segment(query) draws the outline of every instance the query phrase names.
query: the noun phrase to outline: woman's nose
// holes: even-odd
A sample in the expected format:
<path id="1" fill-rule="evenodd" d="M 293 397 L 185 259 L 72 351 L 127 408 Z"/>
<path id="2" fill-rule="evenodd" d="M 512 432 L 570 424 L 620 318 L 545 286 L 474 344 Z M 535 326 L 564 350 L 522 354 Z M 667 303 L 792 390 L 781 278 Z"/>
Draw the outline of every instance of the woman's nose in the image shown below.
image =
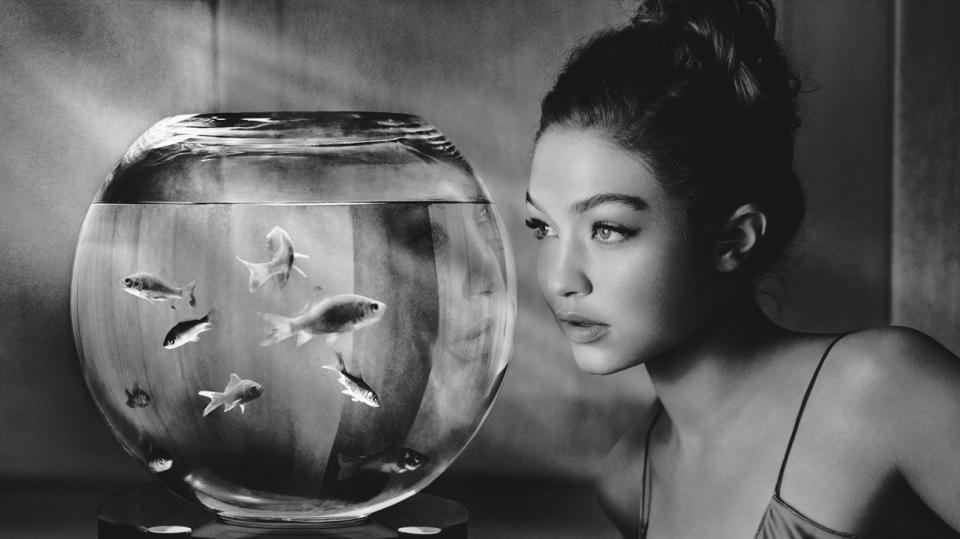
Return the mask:
<path id="1" fill-rule="evenodd" d="M 541 246 L 541 255 L 539 265 L 539 271 L 545 292 L 555 296 L 566 297 L 589 294 L 592 290 L 592 285 L 583 269 L 584 261 L 582 253 L 575 245 L 559 240 L 554 240 L 554 245 Z"/>

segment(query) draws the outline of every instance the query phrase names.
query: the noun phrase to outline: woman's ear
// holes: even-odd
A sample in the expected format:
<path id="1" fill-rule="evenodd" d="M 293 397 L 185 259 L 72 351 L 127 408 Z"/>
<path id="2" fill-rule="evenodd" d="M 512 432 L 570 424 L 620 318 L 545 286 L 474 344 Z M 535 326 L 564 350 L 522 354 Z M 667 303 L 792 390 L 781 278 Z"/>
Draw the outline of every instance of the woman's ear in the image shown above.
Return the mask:
<path id="1" fill-rule="evenodd" d="M 735 210 L 722 226 L 719 235 L 716 254 L 716 268 L 722 272 L 730 272 L 740 267 L 747 258 L 758 248 L 766 230 L 766 217 L 759 208 L 752 204 L 744 204 Z"/>

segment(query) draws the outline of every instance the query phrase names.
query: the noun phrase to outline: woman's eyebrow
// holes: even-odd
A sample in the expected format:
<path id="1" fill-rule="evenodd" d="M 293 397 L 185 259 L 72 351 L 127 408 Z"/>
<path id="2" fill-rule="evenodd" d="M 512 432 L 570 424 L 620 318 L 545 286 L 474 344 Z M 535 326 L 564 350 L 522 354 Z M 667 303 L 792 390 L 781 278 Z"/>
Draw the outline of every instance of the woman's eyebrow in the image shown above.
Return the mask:
<path id="1" fill-rule="evenodd" d="M 642 211 L 648 209 L 649 205 L 645 200 L 638 196 L 615 193 L 600 193 L 578 201 L 571 206 L 575 213 L 583 213 L 595 207 L 609 203 L 618 203 L 627 205 L 638 211 Z"/>

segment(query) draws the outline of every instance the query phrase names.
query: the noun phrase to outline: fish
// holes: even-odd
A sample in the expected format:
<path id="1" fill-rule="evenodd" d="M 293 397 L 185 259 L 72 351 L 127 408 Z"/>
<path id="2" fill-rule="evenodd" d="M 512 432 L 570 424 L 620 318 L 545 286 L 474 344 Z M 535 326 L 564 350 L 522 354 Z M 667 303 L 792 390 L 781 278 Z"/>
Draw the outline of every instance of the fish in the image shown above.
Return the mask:
<path id="1" fill-rule="evenodd" d="M 209 391 L 199 391 L 198 395 L 211 399 L 202 413 L 204 417 L 211 413 L 217 408 L 222 406 L 225 413 L 231 410 L 235 407 L 239 406 L 241 413 L 245 413 L 245 404 L 260 397 L 264 391 L 263 386 L 258 383 L 248 379 L 241 379 L 236 373 L 232 373 L 229 381 L 223 392 Z"/>
<path id="2" fill-rule="evenodd" d="M 341 334 L 370 326 L 381 319 L 387 306 L 382 302 L 354 294 L 343 294 L 324 298 L 313 303 L 308 303 L 296 316 L 288 317 L 261 312 L 262 317 L 269 325 L 268 337 L 259 344 L 264 347 L 280 342 L 296 334 L 298 347 L 317 336 L 324 335 L 326 344 L 332 344 Z"/>
<path id="3" fill-rule="evenodd" d="M 297 258 L 310 258 L 304 254 L 295 252 L 289 234 L 281 227 L 275 226 L 266 236 L 270 250 L 274 252 L 271 260 L 261 263 L 253 263 L 236 256 L 237 260 L 244 264 L 250 272 L 249 285 L 249 292 L 253 293 L 274 275 L 282 289 L 287 283 L 292 270 L 298 272 L 301 276 L 306 277 L 305 273 L 299 268 L 293 264 Z"/>
<path id="4" fill-rule="evenodd" d="M 215 314 L 215 310 L 211 310 L 203 318 L 181 321 L 171 328 L 164 338 L 163 343 L 163 347 L 167 349 L 173 349 L 184 345 L 189 342 L 198 342 L 201 333 L 211 330 L 214 326 L 212 318 Z"/>
<path id="5" fill-rule="evenodd" d="M 164 451 L 155 447 L 152 440 L 143 432 L 138 433 L 138 443 L 141 455 L 150 471 L 154 473 L 160 473 L 171 469 L 174 464 L 172 457 Z"/>
<path id="6" fill-rule="evenodd" d="M 150 455 L 147 462 L 147 466 L 150 471 L 154 473 L 160 473 L 171 469 L 173 465 L 173 459 L 166 453 L 160 450 L 155 450 Z"/>
<path id="7" fill-rule="evenodd" d="M 342 453 L 338 453 L 338 460 L 339 468 L 337 480 L 342 481 L 350 477 L 361 470 L 381 473 L 400 474 L 416 470 L 429 461 L 428 457 L 412 449 L 395 446 L 371 455 L 363 456 L 346 455 Z"/>
<path id="8" fill-rule="evenodd" d="M 380 402 L 378 396 L 372 388 L 363 381 L 362 377 L 357 377 L 347 373 L 341 353 L 336 353 L 338 362 L 336 367 L 327 365 L 321 367 L 335 372 L 339 374 L 338 382 L 345 388 L 341 393 L 350 396 L 353 402 L 359 402 L 371 407 L 380 407 Z"/>
<path id="9" fill-rule="evenodd" d="M 125 390 L 127 397 L 126 405 L 131 408 L 144 407 L 148 406 L 151 399 L 148 393 L 141 388 L 136 381 L 132 390 Z"/>
<path id="10" fill-rule="evenodd" d="M 197 282 L 193 281 L 181 288 L 175 284 L 168 282 L 156 275 L 145 272 L 138 272 L 125 277 L 120 281 L 124 291 L 133 295 L 146 299 L 152 303 L 163 301 L 188 299 L 190 306 L 196 306 L 195 290 Z"/>

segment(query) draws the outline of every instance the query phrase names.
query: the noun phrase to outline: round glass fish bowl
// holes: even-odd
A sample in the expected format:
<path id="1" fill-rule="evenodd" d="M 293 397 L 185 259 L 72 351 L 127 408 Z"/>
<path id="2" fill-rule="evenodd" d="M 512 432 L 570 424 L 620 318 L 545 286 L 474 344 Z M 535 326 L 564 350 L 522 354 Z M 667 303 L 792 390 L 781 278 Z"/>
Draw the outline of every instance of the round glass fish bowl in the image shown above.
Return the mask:
<path id="1" fill-rule="evenodd" d="M 204 114 L 169 117 L 150 128 L 129 149 L 106 180 L 89 209 L 79 237 L 72 278 L 71 305 L 74 334 L 86 382 L 98 408 L 122 446 L 173 492 L 207 507 L 224 520 L 257 524 L 340 523 L 361 518 L 413 495 L 442 473 L 464 448 L 489 413 L 509 360 L 516 306 L 513 263 L 500 218 L 487 191 L 464 158 L 439 131 L 415 116 L 385 113 L 311 112 L 307 113 Z"/>

